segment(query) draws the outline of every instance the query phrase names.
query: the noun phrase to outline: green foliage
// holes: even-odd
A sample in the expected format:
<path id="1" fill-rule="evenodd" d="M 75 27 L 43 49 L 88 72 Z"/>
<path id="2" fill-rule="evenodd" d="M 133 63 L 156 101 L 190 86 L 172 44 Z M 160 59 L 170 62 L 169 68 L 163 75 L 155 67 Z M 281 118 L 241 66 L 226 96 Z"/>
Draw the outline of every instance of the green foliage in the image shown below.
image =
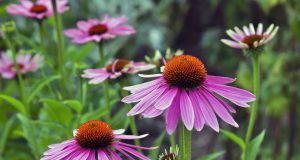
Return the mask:
<path id="1" fill-rule="evenodd" d="M 214 160 L 220 157 L 226 153 L 223 151 L 217 151 L 219 152 L 214 152 L 204 156 L 198 159 L 199 160 Z"/>
<path id="2" fill-rule="evenodd" d="M 0 99 L 2 99 L 8 102 L 9 103 L 19 112 L 26 115 L 27 113 L 26 107 L 18 100 L 12 97 L 5 95 L 0 95 Z"/>
<path id="3" fill-rule="evenodd" d="M 242 138 L 241 138 L 235 134 L 229 131 L 223 130 L 221 130 L 222 133 L 238 145 L 239 145 L 239 146 L 243 151 L 245 148 L 245 144 Z"/>
<path id="4" fill-rule="evenodd" d="M 156 139 L 152 144 L 151 146 L 156 147 L 160 148 L 158 147 L 161 146 L 162 143 L 166 134 L 165 130 L 164 132 L 161 133 L 157 139 L 156 137 Z M 157 159 L 157 158 L 159 154 L 159 149 L 155 149 L 154 151 L 150 152 L 149 157 L 152 159 Z"/>
<path id="5" fill-rule="evenodd" d="M 247 158 L 247 160 L 256 160 L 256 158 L 259 152 L 260 148 L 261 145 L 265 136 L 265 131 L 262 131 L 261 133 L 250 142 L 249 146 L 248 150 L 249 148 L 249 154 Z"/>

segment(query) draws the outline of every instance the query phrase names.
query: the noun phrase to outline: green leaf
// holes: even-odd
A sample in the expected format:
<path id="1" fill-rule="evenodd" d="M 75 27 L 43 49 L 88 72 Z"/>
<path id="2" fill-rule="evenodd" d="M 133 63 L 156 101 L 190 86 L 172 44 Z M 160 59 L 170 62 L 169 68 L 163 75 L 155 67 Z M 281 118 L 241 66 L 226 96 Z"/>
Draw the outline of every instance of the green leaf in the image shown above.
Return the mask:
<path id="1" fill-rule="evenodd" d="M 112 128 L 127 128 L 129 124 L 129 119 L 126 115 L 127 111 L 126 107 L 123 107 L 123 108 L 119 110 L 117 114 L 113 116 L 113 117 L 109 123 Z"/>
<path id="2" fill-rule="evenodd" d="M 17 114 L 17 116 L 21 123 L 25 139 L 26 139 L 32 152 L 35 157 L 36 158 L 41 156 L 42 151 L 37 142 L 37 136 L 39 135 L 38 128 L 34 128 L 30 119 L 21 114 Z"/>
<path id="3" fill-rule="evenodd" d="M 84 123 L 90 120 L 95 120 L 99 119 L 105 115 L 106 115 L 106 111 L 105 107 L 102 107 L 96 110 L 91 111 L 87 113 L 86 113 L 80 117 L 80 124 Z"/>
<path id="4" fill-rule="evenodd" d="M 9 135 L 11 131 L 11 130 L 16 118 L 14 115 L 13 117 L 11 117 L 7 123 L 5 125 L 3 129 L 3 133 L 1 134 L 0 145 L 0 155 L 2 155 L 5 148 L 6 143 Z"/>
<path id="5" fill-rule="evenodd" d="M 26 107 L 18 100 L 12 97 L 5 95 L 0 95 L 0 99 L 2 99 L 6 101 L 12 105 L 14 107 L 21 113 L 26 115 L 27 114 Z"/>
<path id="6" fill-rule="evenodd" d="M 41 111 L 40 115 L 40 119 L 43 120 L 53 121 L 64 124 L 64 125 L 69 127 L 72 125 L 70 124 L 73 117 L 73 115 L 71 109 L 67 107 L 62 103 L 55 100 L 49 99 L 43 99 L 42 102 L 44 102 L 45 105 Z"/>
<path id="7" fill-rule="evenodd" d="M 248 154 L 249 152 L 247 159 L 248 160 L 255 160 L 260 149 L 261 144 L 263 141 L 265 134 L 265 130 L 263 131 L 249 143 Z"/>
<path id="8" fill-rule="evenodd" d="M 239 137 L 235 134 L 231 132 L 225 130 L 221 130 L 222 133 L 234 142 L 239 145 L 242 150 L 246 149 L 245 148 L 245 144 L 242 138 Z"/>
<path id="9" fill-rule="evenodd" d="M 34 90 L 30 95 L 27 100 L 27 103 L 31 102 L 31 101 L 36 95 L 37 94 L 47 85 L 51 83 L 51 82 L 55 80 L 60 79 L 60 76 L 56 75 L 54 76 L 53 76 L 49 78 L 47 78 L 47 80 L 42 81 Z"/>
<path id="10" fill-rule="evenodd" d="M 157 147 L 161 146 L 163 140 L 165 136 L 166 132 L 164 132 L 166 131 L 162 132 L 158 138 L 154 141 L 152 145 L 153 147 Z M 152 150 L 150 153 L 150 158 L 153 159 L 157 159 L 159 153 L 159 149 L 154 149 L 156 150 Z"/>
<path id="11" fill-rule="evenodd" d="M 219 152 L 214 152 L 204 156 L 198 159 L 199 160 L 214 160 L 222 156 L 222 154 L 223 156 L 225 152 L 223 151 L 217 151 Z"/>
<path id="12" fill-rule="evenodd" d="M 70 107 L 76 111 L 77 113 L 81 113 L 83 108 L 82 104 L 80 104 L 82 103 L 76 100 L 67 100 L 62 103 Z"/>

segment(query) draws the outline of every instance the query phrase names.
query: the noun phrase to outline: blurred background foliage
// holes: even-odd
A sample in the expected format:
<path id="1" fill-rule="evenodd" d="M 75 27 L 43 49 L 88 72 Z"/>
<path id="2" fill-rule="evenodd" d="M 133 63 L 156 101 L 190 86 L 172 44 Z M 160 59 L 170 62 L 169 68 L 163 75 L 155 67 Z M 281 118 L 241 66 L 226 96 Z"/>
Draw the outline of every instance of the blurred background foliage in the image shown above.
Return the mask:
<path id="1" fill-rule="evenodd" d="M 155 50 L 160 50 L 163 54 L 169 46 L 172 50 L 182 49 L 184 53 L 194 55 L 202 59 L 206 66 L 209 74 L 224 75 L 237 78 L 236 85 L 249 90 L 252 90 L 251 69 L 250 59 L 244 56 L 242 51 L 229 48 L 221 43 L 220 39 L 226 37 L 225 30 L 236 26 L 240 27 L 252 23 L 256 25 L 261 21 L 266 27 L 272 23 L 280 26 L 280 30 L 275 39 L 266 49 L 261 59 L 262 70 L 261 99 L 259 107 L 259 114 L 255 129 L 255 136 L 261 129 L 266 129 L 266 138 L 260 151 L 259 159 L 265 160 L 274 159 L 283 160 L 300 159 L 299 142 L 300 123 L 299 98 L 300 38 L 300 4 L 298 0 L 143 0 L 123 1 L 119 0 L 70 0 L 71 10 L 63 14 L 63 20 L 64 28 L 72 28 L 78 20 L 85 20 L 91 18 L 102 18 L 103 14 L 107 13 L 113 16 L 124 14 L 128 17 L 130 22 L 137 30 L 137 34 L 107 42 L 105 49 L 111 60 L 115 57 L 139 60 L 144 60 L 145 56 L 153 57 Z M 6 160 L 31 159 L 35 155 L 29 150 L 36 150 L 39 157 L 49 144 L 72 137 L 71 131 L 87 120 L 101 118 L 105 113 L 99 102 L 101 87 L 88 85 L 79 77 L 82 70 L 87 67 L 96 67 L 98 60 L 97 47 L 93 44 L 78 46 L 66 39 L 66 66 L 68 75 L 62 78 L 73 80 L 68 84 L 69 100 L 63 102 L 55 100 L 57 97 L 50 93 L 47 87 L 34 96 L 30 103 L 32 107 L 31 115 L 34 121 L 30 121 L 20 113 L 16 114 L 21 106 L 15 108 L 17 102 L 2 97 L 0 101 L 0 158 Z M 210 129 L 205 128 L 201 133 L 193 132 L 193 159 L 216 159 L 232 160 L 239 159 L 239 149 L 223 135 L 214 132 Z M 19 49 L 27 53 L 35 53 L 39 51 L 38 24 L 31 20 L 20 17 L 12 17 L 6 13 L 5 8 L 9 3 L 16 3 L 16 0 L 1 0 L 0 5 L 0 23 L 12 20 L 16 22 L 18 30 L 17 39 Z M 138 128 L 140 133 L 148 133 L 152 136 L 141 142 L 148 146 L 162 143 L 161 150 L 170 146 L 168 140 L 164 133 L 164 121 L 162 117 L 154 119 L 138 119 Z M 126 128 L 128 124 L 123 105 L 119 102 L 120 96 L 118 91 L 121 87 L 114 82 L 111 82 L 111 92 L 114 117 L 110 124 L 115 128 Z M 38 74 L 32 74 L 26 78 L 27 89 L 29 94 L 37 90 L 45 80 L 50 79 L 46 86 L 62 77 L 49 76 L 44 79 Z M 245 132 L 249 117 L 247 109 L 238 108 L 238 114 L 234 116 L 241 127 L 237 129 L 224 125 L 222 127 L 243 136 Z M 48 39 L 48 52 L 52 58 L 57 57 L 57 49 L 54 43 L 55 36 L 53 28 L 54 20 L 50 17 L 46 23 Z M 14 88 L 16 82 L 0 79 L 1 94 L 12 95 L 18 95 Z M 45 75 L 53 75 L 57 74 L 50 67 L 54 63 L 50 62 L 43 67 L 48 68 Z M 86 101 L 82 101 L 83 95 L 79 95 L 79 90 L 89 90 Z M 131 83 L 134 84 L 142 80 L 136 76 L 131 76 Z M 0 43 L 0 49 L 5 51 L 5 45 L 1 38 Z M 28 131 L 28 127 L 33 127 L 34 133 Z M 42 79 L 37 83 L 36 78 Z"/>

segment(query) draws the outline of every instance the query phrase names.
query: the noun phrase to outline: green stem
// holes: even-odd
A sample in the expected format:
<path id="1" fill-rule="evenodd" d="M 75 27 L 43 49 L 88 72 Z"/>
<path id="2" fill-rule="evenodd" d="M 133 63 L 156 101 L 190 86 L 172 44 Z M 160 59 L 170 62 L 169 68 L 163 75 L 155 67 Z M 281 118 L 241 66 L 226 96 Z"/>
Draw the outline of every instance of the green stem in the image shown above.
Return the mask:
<path id="1" fill-rule="evenodd" d="M 127 118 L 129 118 L 131 133 L 132 131 L 133 135 L 138 135 L 138 132 L 135 119 L 135 116 L 130 116 Z M 126 79 L 122 81 L 121 84 L 121 93 L 123 97 L 127 96 L 128 94 L 124 89 L 123 91 L 123 86 L 124 88 L 127 84 L 127 83 Z M 128 112 L 132 109 L 131 105 L 126 103 L 125 102 L 125 107 L 126 107 Z M 139 140 L 140 139 L 135 139 L 134 141 L 135 145 L 140 146 L 141 146 L 141 144 Z M 142 150 L 138 149 L 138 151 L 142 153 Z"/>
<path id="2" fill-rule="evenodd" d="M 175 133 L 173 133 L 173 134 L 169 136 L 170 143 L 171 145 L 172 151 L 175 151 L 176 149 L 176 144 L 175 137 Z"/>
<path id="3" fill-rule="evenodd" d="M 8 41 L 7 42 L 9 47 L 12 52 L 13 58 L 14 67 L 16 68 L 17 74 L 17 79 L 18 85 L 17 85 L 19 92 L 22 103 L 26 106 L 26 115 L 24 116 L 28 117 L 29 121 L 29 125 L 28 126 L 31 133 L 34 133 L 34 130 L 31 122 L 30 115 L 30 106 L 27 102 L 26 97 L 24 84 L 22 76 L 20 70 L 19 66 L 17 63 L 17 54 L 16 49 L 14 43 L 12 39 L 8 39 Z M 34 150 L 32 150 L 32 152 L 34 156 L 35 159 L 38 159 L 39 156 L 38 151 Z M 34 148 L 38 149 L 37 145 L 38 146 L 36 141 L 35 138 L 31 137 L 31 138 L 33 141 Z"/>
<path id="4" fill-rule="evenodd" d="M 110 106 L 110 101 L 109 90 L 109 86 L 108 81 L 104 81 L 102 84 L 102 85 L 104 92 L 105 102 L 106 112 L 106 116 L 107 120 L 110 120 L 111 119 Z M 101 68 L 105 66 L 105 58 L 104 51 L 103 42 L 100 42 L 98 46 L 99 47 L 99 51 L 100 65 Z"/>
<path id="5" fill-rule="evenodd" d="M 183 123 L 181 121 L 179 125 L 180 129 L 180 137 L 179 146 L 180 156 L 180 160 L 191 160 L 191 132 L 187 130 Z"/>
<path id="6" fill-rule="evenodd" d="M 64 99 L 66 95 L 66 88 L 64 80 L 65 80 L 64 70 L 64 40 L 62 32 L 62 24 L 61 19 L 57 11 L 57 7 L 56 0 L 52 0 L 52 4 L 54 13 L 55 25 L 57 34 L 58 46 L 58 65 L 60 74 L 62 78 L 60 80 L 61 95 L 62 99 Z"/>
<path id="7" fill-rule="evenodd" d="M 254 101 L 252 105 L 251 110 L 250 120 L 246 135 L 245 144 L 245 148 L 243 158 L 243 160 L 247 160 L 248 156 L 248 153 L 249 143 L 251 139 L 253 131 L 254 125 L 255 127 L 255 122 L 257 115 L 257 108 L 259 100 L 259 96 L 260 80 L 260 72 L 259 59 L 259 55 L 254 55 L 252 60 L 253 68 L 253 77 L 254 93 L 256 97 L 256 101 Z"/>

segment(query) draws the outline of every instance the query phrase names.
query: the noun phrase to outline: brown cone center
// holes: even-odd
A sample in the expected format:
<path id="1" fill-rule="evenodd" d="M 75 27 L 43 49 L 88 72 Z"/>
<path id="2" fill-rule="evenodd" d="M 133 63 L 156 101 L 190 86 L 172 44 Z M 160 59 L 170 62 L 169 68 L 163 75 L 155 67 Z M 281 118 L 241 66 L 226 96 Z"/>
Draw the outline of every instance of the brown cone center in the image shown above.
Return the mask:
<path id="1" fill-rule="evenodd" d="M 31 12 L 39 14 L 46 12 L 48 10 L 47 7 L 46 7 L 43 5 L 36 4 L 32 6 L 30 10 Z"/>
<path id="2" fill-rule="evenodd" d="M 100 35 L 106 33 L 108 31 L 108 27 L 106 25 L 102 24 L 97 24 L 99 25 L 92 26 L 89 30 L 89 35 Z"/>

